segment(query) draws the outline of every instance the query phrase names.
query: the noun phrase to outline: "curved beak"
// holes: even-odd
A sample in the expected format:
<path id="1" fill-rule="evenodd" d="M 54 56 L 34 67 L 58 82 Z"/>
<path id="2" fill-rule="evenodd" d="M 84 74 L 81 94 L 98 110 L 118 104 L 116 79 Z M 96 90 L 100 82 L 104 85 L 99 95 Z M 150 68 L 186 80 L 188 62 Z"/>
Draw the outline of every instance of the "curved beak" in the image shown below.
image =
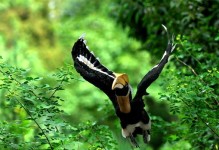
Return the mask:
<path id="1" fill-rule="evenodd" d="M 114 90 L 116 88 L 123 88 L 123 86 L 125 86 L 128 82 L 129 84 L 129 80 L 127 74 L 121 73 L 123 74 L 119 74 L 115 73 L 116 78 L 114 80 L 112 86 L 112 90 Z"/>
<path id="2" fill-rule="evenodd" d="M 127 96 L 116 96 L 118 105 L 119 105 L 120 111 L 124 113 L 129 113 L 131 109 L 129 97 L 129 94 L 125 95 Z M 115 88 L 119 88 L 122 89 L 125 85 L 129 83 L 129 80 L 127 74 L 123 74 L 125 73 L 121 74 L 115 74 L 116 77 L 113 82 L 112 86 L 112 90 L 117 89 Z"/>

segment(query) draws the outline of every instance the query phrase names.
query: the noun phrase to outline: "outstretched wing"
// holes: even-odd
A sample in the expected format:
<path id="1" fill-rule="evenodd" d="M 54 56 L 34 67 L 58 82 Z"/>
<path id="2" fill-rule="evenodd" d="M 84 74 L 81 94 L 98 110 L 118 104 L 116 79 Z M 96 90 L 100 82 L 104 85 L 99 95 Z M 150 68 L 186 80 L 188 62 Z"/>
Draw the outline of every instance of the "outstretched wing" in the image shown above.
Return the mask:
<path id="1" fill-rule="evenodd" d="M 149 95 L 148 94 L 146 91 L 149 86 L 158 78 L 161 72 L 165 65 L 168 61 L 168 59 L 171 53 L 175 48 L 176 45 L 174 43 L 173 36 L 171 40 L 169 37 L 169 35 L 165 26 L 163 26 L 167 33 L 168 37 L 168 44 L 166 49 L 163 55 L 163 56 L 158 64 L 156 65 L 146 74 L 138 85 L 137 90 L 137 92 L 134 99 L 140 98 L 145 95 Z"/>
<path id="2" fill-rule="evenodd" d="M 97 87 L 101 90 L 110 98 L 114 105 L 115 107 L 116 103 L 115 93 L 112 89 L 111 91 L 113 81 L 115 77 L 115 76 L 112 71 L 109 70 L 101 64 L 97 58 L 91 53 L 86 45 L 86 41 L 84 39 L 84 35 L 82 35 L 75 43 L 72 49 L 72 52 L 71 52 L 74 63 L 74 66 L 77 72 L 86 80 L 92 84 Z"/>

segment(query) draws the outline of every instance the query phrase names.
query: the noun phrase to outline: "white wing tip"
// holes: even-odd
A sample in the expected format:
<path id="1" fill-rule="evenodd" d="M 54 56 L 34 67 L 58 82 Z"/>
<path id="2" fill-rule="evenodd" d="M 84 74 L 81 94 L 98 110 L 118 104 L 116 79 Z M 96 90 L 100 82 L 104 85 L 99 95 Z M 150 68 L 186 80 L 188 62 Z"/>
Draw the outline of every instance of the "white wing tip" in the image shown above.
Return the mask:
<path id="1" fill-rule="evenodd" d="M 80 39 L 84 39 L 84 38 L 86 35 L 86 33 L 84 33 L 78 38 Z"/>
<path id="2" fill-rule="evenodd" d="M 177 44 L 174 44 L 171 50 L 171 54 L 173 52 Z"/>
<path id="3" fill-rule="evenodd" d="M 166 26 L 162 24 L 162 26 L 165 30 L 167 33 L 167 27 Z"/>

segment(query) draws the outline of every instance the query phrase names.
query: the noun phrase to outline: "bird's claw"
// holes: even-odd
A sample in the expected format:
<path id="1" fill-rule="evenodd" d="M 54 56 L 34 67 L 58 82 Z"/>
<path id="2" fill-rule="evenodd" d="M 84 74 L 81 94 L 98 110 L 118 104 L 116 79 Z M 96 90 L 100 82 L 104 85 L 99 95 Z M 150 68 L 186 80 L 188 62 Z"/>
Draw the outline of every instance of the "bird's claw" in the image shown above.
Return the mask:
<path id="1" fill-rule="evenodd" d="M 143 139 L 144 143 L 148 143 L 150 140 L 150 131 L 148 130 L 144 130 L 143 133 Z"/>
<path id="2" fill-rule="evenodd" d="M 131 143 L 134 147 L 138 148 L 139 146 L 133 135 L 131 134 L 129 137 Z"/>

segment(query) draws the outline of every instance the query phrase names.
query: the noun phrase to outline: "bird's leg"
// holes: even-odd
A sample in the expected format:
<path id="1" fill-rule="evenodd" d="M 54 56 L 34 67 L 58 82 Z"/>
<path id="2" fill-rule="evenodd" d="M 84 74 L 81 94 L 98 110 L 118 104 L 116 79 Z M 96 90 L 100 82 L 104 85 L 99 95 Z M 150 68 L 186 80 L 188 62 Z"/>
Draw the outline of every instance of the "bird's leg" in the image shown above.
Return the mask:
<path id="1" fill-rule="evenodd" d="M 143 139 L 144 143 L 148 143 L 150 140 L 150 131 L 148 130 L 143 130 Z"/>
<path id="2" fill-rule="evenodd" d="M 132 134 L 130 134 L 128 138 L 130 139 L 131 143 L 134 147 L 138 148 L 139 146 L 137 142 Z"/>

